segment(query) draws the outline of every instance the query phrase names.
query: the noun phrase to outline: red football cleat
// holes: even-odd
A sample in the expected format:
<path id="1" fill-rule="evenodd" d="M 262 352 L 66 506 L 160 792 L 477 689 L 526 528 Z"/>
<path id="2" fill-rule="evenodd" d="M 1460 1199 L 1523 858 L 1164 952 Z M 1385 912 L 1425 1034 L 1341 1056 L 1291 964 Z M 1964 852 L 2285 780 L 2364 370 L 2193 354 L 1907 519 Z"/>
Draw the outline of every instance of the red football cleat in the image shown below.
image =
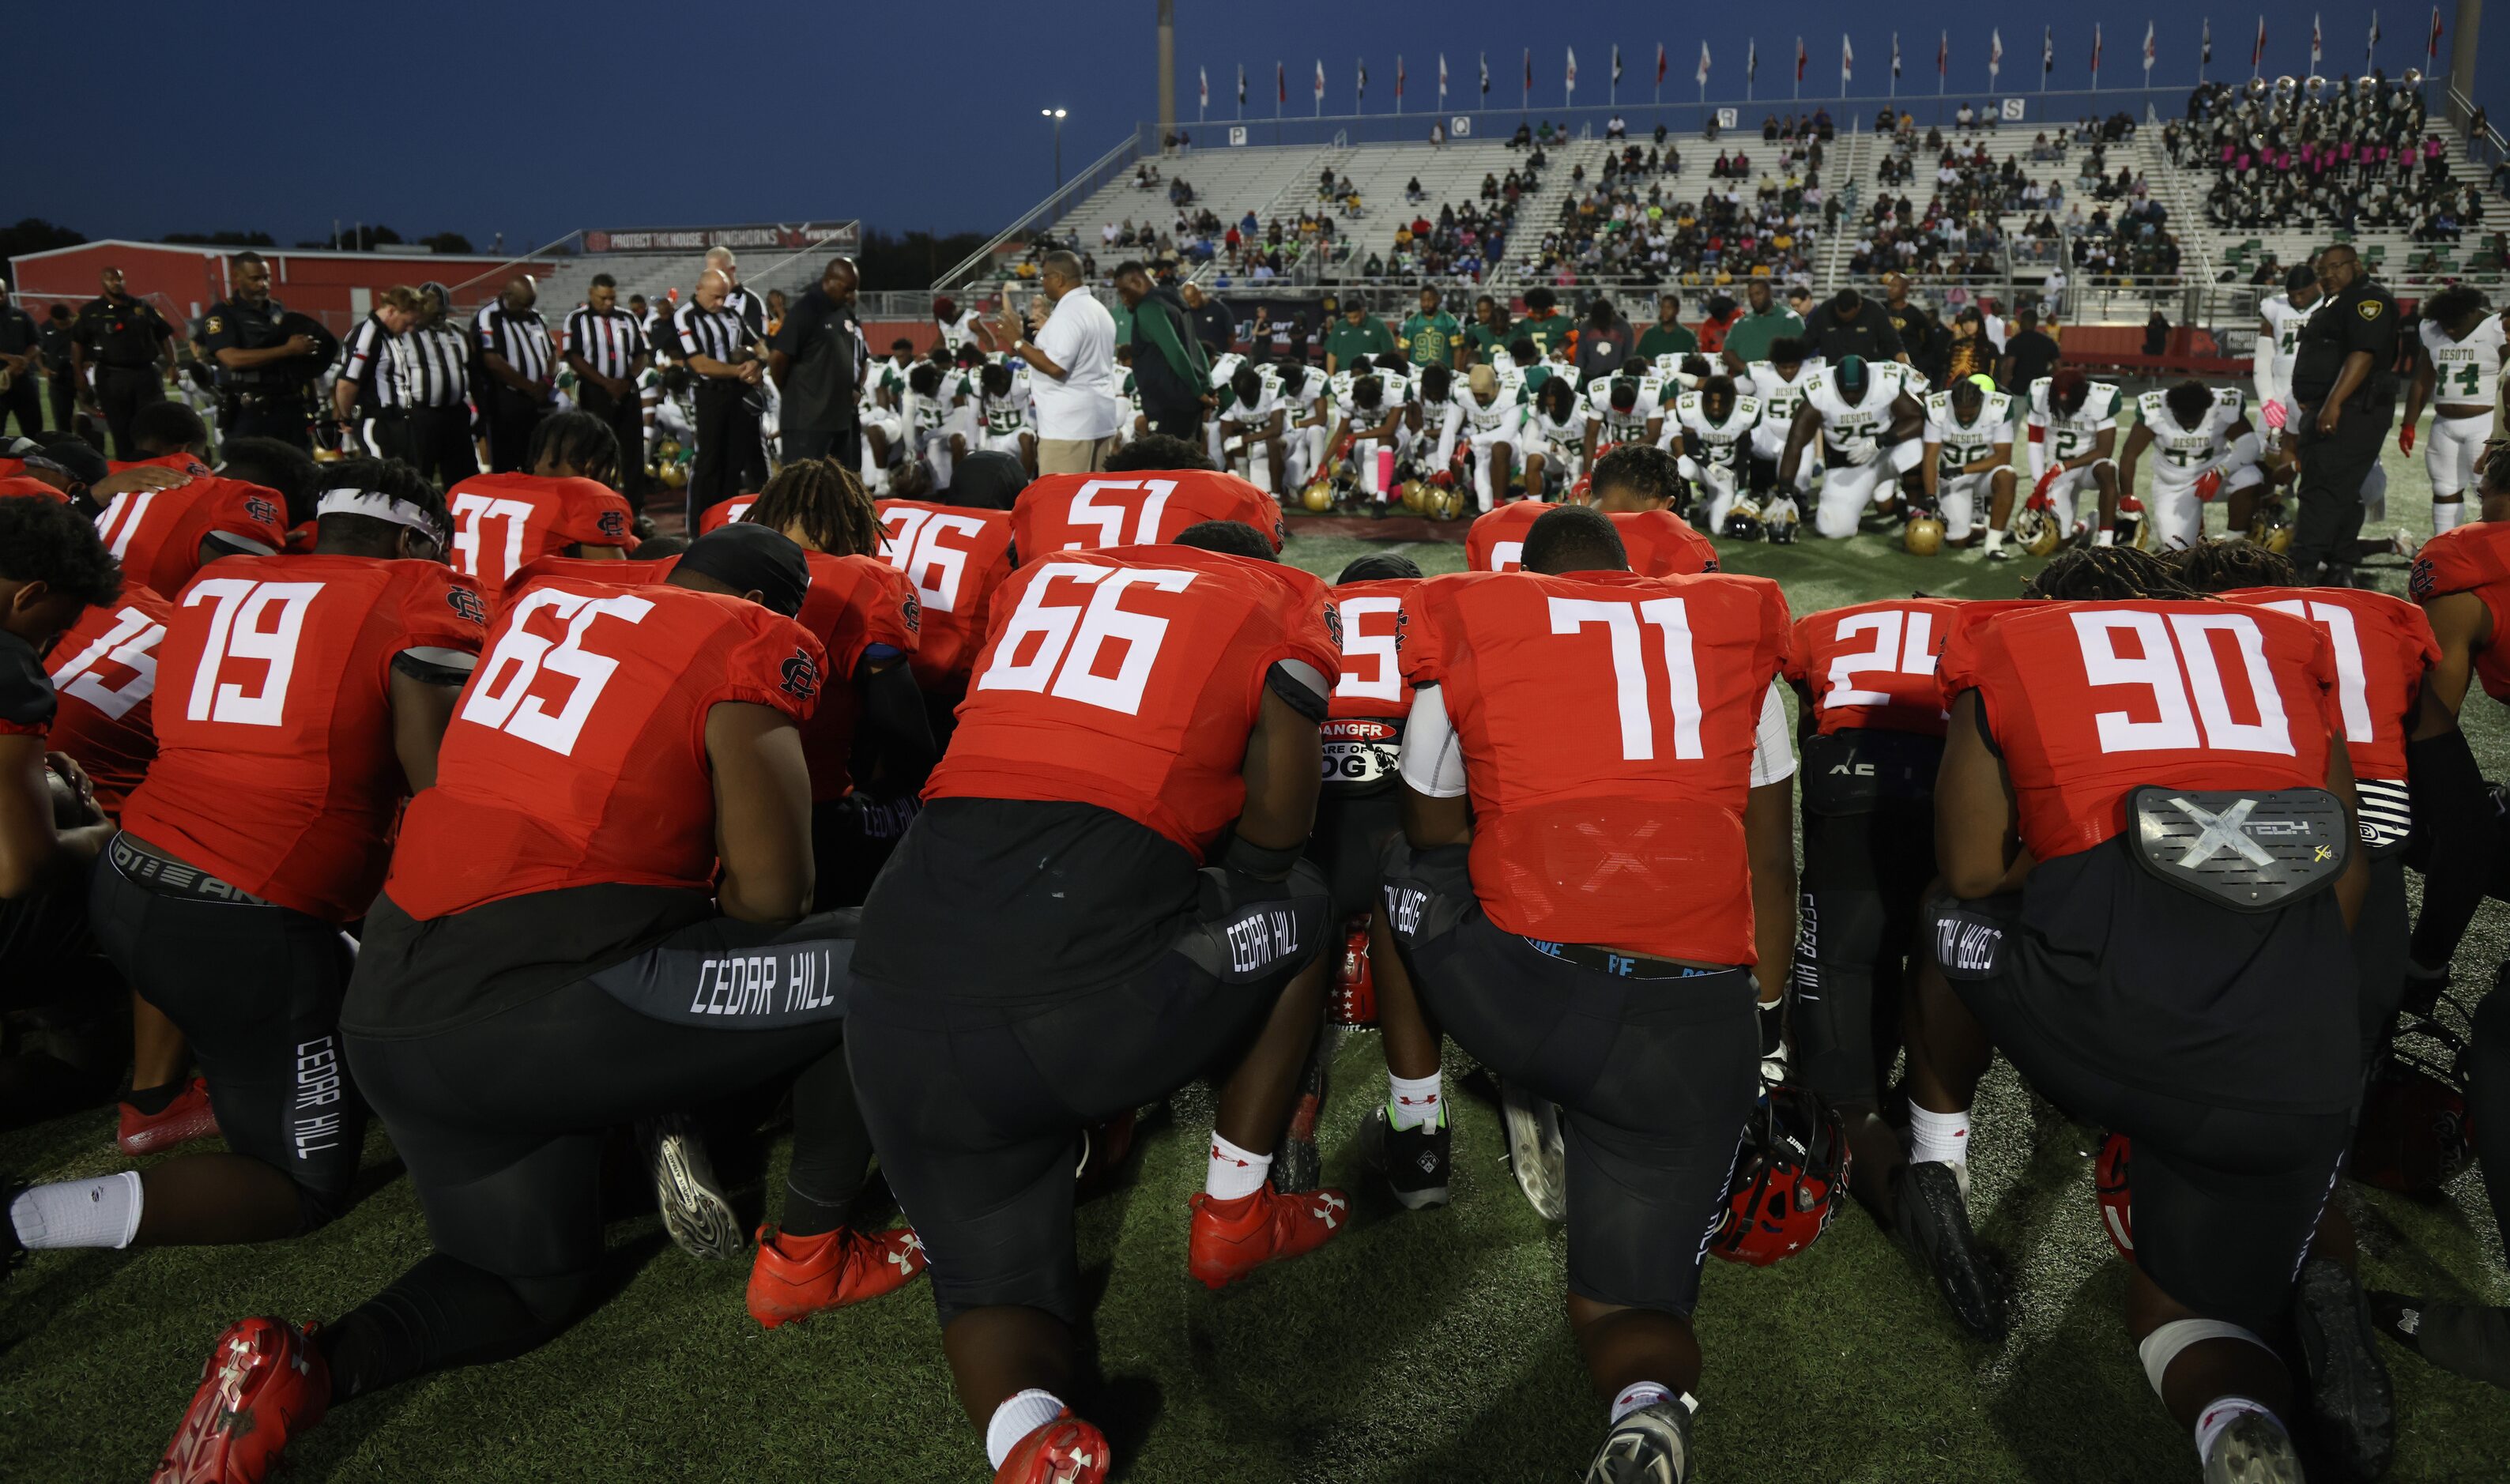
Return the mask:
<path id="1" fill-rule="evenodd" d="M 1101 1430 L 1065 1408 L 1056 1420 L 1030 1431 L 1014 1448 L 995 1474 L 995 1484 L 1101 1484 L 1108 1476 L 1111 1459 L 1110 1449 Z"/>
<path id="2" fill-rule="evenodd" d="M 746 1291 L 747 1311 L 765 1327 L 771 1329 L 823 1310 L 842 1307 L 884 1295 L 905 1285 L 924 1270 L 927 1260 L 921 1241 L 910 1228 L 869 1235 L 848 1227 L 807 1237 L 772 1233 L 763 1226 L 757 1232 L 757 1251 Z"/>
<path id="3" fill-rule="evenodd" d="M 268 1475 L 290 1438 L 320 1423 L 331 1395 L 326 1361 L 308 1341 L 308 1331 L 275 1318 L 256 1317 L 231 1325 L 218 1340 L 189 1408 L 150 1484 L 257 1484 Z"/>
<path id="4" fill-rule="evenodd" d="M 1193 1198 L 1189 1243 L 1189 1270 L 1194 1276 L 1216 1291 L 1267 1263 L 1298 1256 L 1324 1244 L 1348 1220 L 1348 1199 L 1341 1190 L 1323 1189 L 1285 1197 L 1269 1185 L 1245 1197 L 1222 1201 L 1202 1193 Z"/>
<path id="5" fill-rule="evenodd" d="M 210 1104 L 205 1078 L 195 1078 L 157 1115 L 145 1115 L 129 1102 L 120 1103 L 116 1146 L 125 1156 L 139 1157 L 160 1153 L 199 1139 L 216 1136 L 220 1131 Z"/>

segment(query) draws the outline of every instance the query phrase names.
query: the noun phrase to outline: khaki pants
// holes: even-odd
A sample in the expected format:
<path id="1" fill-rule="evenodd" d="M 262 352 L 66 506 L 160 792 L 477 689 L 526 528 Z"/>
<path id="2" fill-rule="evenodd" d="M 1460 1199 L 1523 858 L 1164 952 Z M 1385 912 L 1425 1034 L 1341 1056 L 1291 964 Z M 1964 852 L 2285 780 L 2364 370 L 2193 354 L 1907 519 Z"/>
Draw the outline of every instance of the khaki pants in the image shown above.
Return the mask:
<path id="1" fill-rule="evenodd" d="M 1104 469 L 1109 458 L 1119 447 L 1118 438 L 1112 436 L 1098 439 L 1040 439 L 1038 445 L 1038 472 L 1043 475 L 1097 472 Z"/>

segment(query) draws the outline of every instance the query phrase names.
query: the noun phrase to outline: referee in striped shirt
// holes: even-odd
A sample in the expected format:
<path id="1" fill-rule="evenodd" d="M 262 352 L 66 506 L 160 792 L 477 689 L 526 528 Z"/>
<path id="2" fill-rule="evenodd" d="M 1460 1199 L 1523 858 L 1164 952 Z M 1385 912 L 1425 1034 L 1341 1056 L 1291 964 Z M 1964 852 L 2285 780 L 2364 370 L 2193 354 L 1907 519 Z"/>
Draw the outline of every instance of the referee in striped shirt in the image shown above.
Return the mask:
<path id="1" fill-rule="evenodd" d="M 443 284 L 432 282 L 421 286 L 421 317 L 402 338 L 407 357 L 409 461 L 442 489 L 479 473 L 471 402 L 470 339 L 448 317 L 449 291 Z"/>
<path id="2" fill-rule="evenodd" d="M 769 471 L 759 413 L 750 396 L 763 380 L 764 367 L 742 316 L 727 304 L 732 285 L 726 274 L 710 268 L 701 276 L 690 301 L 675 313 L 672 323 L 678 357 L 698 381 L 695 411 L 696 460 L 687 487 L 687 517 L 693 532 L 704 510 L 739 492 L 763 488 Z"/>
<path id="3" fill-rule="evenodd" d="M 412 448 L 408 416 L 410 403 L 408 332 L 420 317 L 422 302 L 418 291 L 402 285 L 384 289 L 374 309 L 342 344 L 342 363 L 331 390 L 336 419 L 343 432 L 344 451 L 378 458 L 409 460 Z"/>
<path id="4" fill-rule="evenodd" d="M 624 454 L 621 464 L 622 491 L 633 506 L 642 506 L 644 423 L 638 380 L 651 361 L 644 334 L 633 316 L 618 307 L 616 278 L 604 272 L 593 277 L 587 300 L 564 321 L 562 342 L 564 361 L 577 375 L 577 399 L 583 409 L 610 425 Z"/>
<path id="5" fill-rule="evenodd" d="M 527 451 L 535 429 L 551 405 L 554 378 L 554 350 L 547 325 L 535 308 L 536 288 L 528 275 L 511 280 L 497 300 L 480 308 L 473 328 L 479 361 L 492 473 L 528 472 Z"/>

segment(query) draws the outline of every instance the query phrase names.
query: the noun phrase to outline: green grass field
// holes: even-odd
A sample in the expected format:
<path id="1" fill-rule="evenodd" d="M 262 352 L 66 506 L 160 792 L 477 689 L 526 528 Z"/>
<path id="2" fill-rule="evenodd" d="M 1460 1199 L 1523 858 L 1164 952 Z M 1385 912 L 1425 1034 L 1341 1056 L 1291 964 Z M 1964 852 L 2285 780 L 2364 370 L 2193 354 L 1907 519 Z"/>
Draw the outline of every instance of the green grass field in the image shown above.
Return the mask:
<path id="1" fill-rule="evenodd" d="M 1535 1217 L 1512 1186 L 1487 1087 L 1459 1088 L 1453 1205 L 1407 1214 L 1361 1182 L 1351 1142 L 1358 1116 L 1386 1085 L 1373 1037 L 1346 1037 L 1324 1133 L 1328 1177 L 1355 1188 L 1353 1226 L 1323 1251 L 1214 1296 L 1185 1275 L 1186 1200 L 1201 1182 L 1208 1099 L 1190 1088 L 1146 1132 L 1126 1184 L 1082 1208 L 1078 1226 L 1103 1388 L 1081 1399 L 1115 1438 L 1122 1478 L 1136 1481 L 1575 1481 L 1603 1427 L 1561 1318 L 1565 1234 Z M 1813 1250 L 1768 1271 L 1711 1262 L 1697 1320 L 1708 1359 L 1696 1438 L 1706 1481 L 2114 1481 L 2195 1479 L 2194 1451 L 2151 1397 L 2118 1317 L 2125 1274 L 2095 1222 L 2087 1133 L 2036 1100 L 1999 1064 L 1976 1114 L 1974 1209 L 2014 1276 L 2016 1331 L 1997 1348 L 1965 1340 L 1903 1258 L 1852 1205 Z M 649 1212 L 614 1224 L 616 1296 L 552 1344 L 515 1362 L 436 1376 L 345 1407 L 290 1452 L 295 1480 L 977 1480 L 987 1476 L 979 1439 L 954 1405 L 925 1287 L 771 1334 L 743 1313 L 745 1267 L 697 1264 L 668 1245 Z M 171 1430 L 218 1328 L 242 1315 L 335 1316 L 428 1250 L 416 1199 L 376 1131 L 361 1201 L 333 1227 L 285 1247 L 42 1255 L 0 1293 L 0 1480 L 141 1480 Z M 2498 1242 L 2473 1171 L 2426 1204 L 2346 1186 L 2373 1282 L 2491 1301 L 2510 1298 Z M 2010 595 L 2035 562 L 1989 566 L 1972 553 L 1918 560 L 1870 535 L 1845 543 L 1736 549 L 1727 565 L 1782 580 L 1798 614 L 1892 592 Z M 2403 1402 L 2396 1480 L 2502 1478 L 2510 1454 L 2510 1413 L 2500 1394 L 2387 1350 Z M 36 1179 L 114 1170 L 109 1112 L 97 1110 L 0 1136 L 0 1169 Z M 2510 952 L 2510 910 L 2488 904 L 2458 958 L 2460 980 L 2480 986 Z M 2392 521 L 2427 530 L 2423 470 L 2390 452 Z M 2490 774 L 2510 773 L 2510 726 L 2479 696 L 2467 723 Z M 1302 540 L 1292 558 L 1329 576 L 1367 546 L 1355 540 Z M 781 1140 L 749 1160 L 748 1208 L 780 1185 Z M 1460 544 L 1409 548 L 1430 572 L 1460 565 Z"/>

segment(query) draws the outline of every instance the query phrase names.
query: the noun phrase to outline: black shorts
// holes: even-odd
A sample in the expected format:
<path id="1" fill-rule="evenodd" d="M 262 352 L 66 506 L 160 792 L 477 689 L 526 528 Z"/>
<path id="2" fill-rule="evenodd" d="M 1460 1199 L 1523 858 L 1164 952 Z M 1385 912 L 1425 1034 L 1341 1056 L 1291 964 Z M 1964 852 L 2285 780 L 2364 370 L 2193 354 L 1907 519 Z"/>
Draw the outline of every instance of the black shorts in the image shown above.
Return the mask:
<path id="1" fill-rule="evenodd" d="M 1620 977 L 1556 958 L 1490 923 L 1473 894 L 1464 847 L 1415 853 L 1398 838 L 1384 857 L 1388 917 L 1419 994 L 1449 1036 L 1502 1078 L 1564 1107 L 1568 1192 L 1568 1281 L 1572 1292 L 1596 1302 L 1688 1315 L 1695 1306 L 1707 1239 L 1723 1219 L 1741 1133 L 1759 1096 L 1757 991 L 1749 973 L 1739 968 L 1670 980 Z"/>
<path id="2" fill-rule="evenodd" d="M 1401 832 L 1401 787 L 1391 786 L 1368 793 L 1338 793 L 1329 788 L 1319 796 L 1314 823 L 1307 855 L 1323 871 L 1330 888 L 1336 922 L 1376 910 L 1381 897 L 1383 853 L 1387 843 Z"/>
<path id="3" fill-rule="evenodd" d="M 2387 1046 L 2391 1028 L 2404 997 L 2412 925 L 2405 879 L 2406 864 L 2400 853 L 2374 856 L 2369 862 L 2367 890 L 2352 937 L 2361 986 L 2359 1006 L 2363 1052 L 2366 1065 Z"/>
<path id="4" fill-rule="evenodd" d="M 2018 896 L 1927 904 L 1938 956 L 1952 984 L 2024 1078 L 2069 1115 L 2131 1137 L 2136 1261 L 2165 1293 L 2199 1313 L 2264 1332 L 2288 1312 L 2291 1285 L 2347 1148 L 2360 1085 L 2353 967 L 2334 894 L 2325 892 L 2277 913 L 2234 914 L 2143 873 L 2117 846 L 2039 864 Z M 2094 953 L 2077 936 L 2110 916 L 2110 947 Z M 2211 938 L 2190 935 L 2211 922 Z"/>
<path id="5" fill-rule="evenodd" d="M 1941 751 L 1940 739 L 1861 731 L 1809 740 L 1804 749 L 1803 868 L 1790 1022 L 1797 1079 L 1834 1103 L 1875 1105 L 1900 1044 L 1901 990 L 1907 960 L 1924 951 L 1919 910 L 1926 887 L 1936 874 L 1931 784 Z"/>
<path id="6" fill-rule="evenodd" d="M 892 800 L 876 798 L 859 789 L 842 798 L 814 804 L 812 819 L 813 850 L 816 868 L 815 910 L 823 911 L 860 906 L 920 807 L 914 796 Z"/>
<path id="7" fill-rule="evenodd" d="M 254 899 L 215 899 L 197 891 L 133 879 L 158 875 L 149 857 L 133 856 L 126 837 L 117 837 L 91 878 L 89 913 L 97 941 L 131 984 L 183 1032 L 205 1077 L 219 1127 L 230 1149 L 279 1169 L 295 1183 L 304 1228 L 319 1227 L 344 1210 L 362 1151 L 366 1110 L 343 1058 L 337 1021 L 355 958 L 340 928 L 292 909 Z M 201 873 L 178 867 L 175 880 L 200 883 Z"/>
<path id="8" fill-rule="evenodd" d="M 510 1280 L 554 1279 L 586 1274 L 602 1256 L 601 1152 L 610 1129 L 644 1116 L 689 1110 L 796 1072 L 794 1165 L 798 1174 L 829 1141 L 858 1150 L 841 1048 L 853 914 L 834 912 L 774 930 L 713 917 L 679 929 L 585 976 L 518 997 L 492 1013 L 408 1034 L 352 1030 L 345 1037 L 359 1083 L 386 1125 L 417 1190 L 437 1250 Z M 467 914 L 416 923 L 386 897 L 375 905 L 357 973 L 361 1004 L 389 1001 L 404 976 L 414 982 L 454 962 L 512 957 L 507 917 Z M 524 897 L 561 935 L 612 898 L 561 891 Z"/>
<path id="9" fill-rule="evenodd" d="M 1071 1219 L 1079 1131 L 1229 1064 L 1261 1027 L 1283 987 L 1324 945 L 1329 932 L 1327 891 L 1320 871 L 1303 861 L 1285 883 L 1267 884 L 1213 868 L 1199 873 L 1199 899 L 1180 931 L 1150 901 L 1137 906 L 1143 931 L 1165 932 L 1160 952 L 1097 983 L 1034 992 L 1030 984 L 978 972 L 995 955 L 956 900 L 929 892 L 893 890 L 894 881 L 948 878 L 1012 862 L 1058 859 L 1105 824 L 1091 816 L 1010 802 L 953 799 L 943 817 L 968 832 L 928 830 L 936 811 L 926 812 L 864 913 L 864 944 L 909 938 L 923 950 L 875 960 L 907 970 L 900 977 L 867 971 L 859 955 L 850 1002 L 850 1062 L 884 1172 L 929 1253 L 935 1304 L 944 1325 L 972 1307 L 1024 1306 L 1078 1324 L 1084 1308 Z M 1054 892 L 1056 876 L 1031 868 L 1021 880 L 1041 895 Z M 1035 943 L 1042 961 L 1063 958 L 1062 944 Z M 1008 917 L 1038 923 L 1014 904 Z"/>

